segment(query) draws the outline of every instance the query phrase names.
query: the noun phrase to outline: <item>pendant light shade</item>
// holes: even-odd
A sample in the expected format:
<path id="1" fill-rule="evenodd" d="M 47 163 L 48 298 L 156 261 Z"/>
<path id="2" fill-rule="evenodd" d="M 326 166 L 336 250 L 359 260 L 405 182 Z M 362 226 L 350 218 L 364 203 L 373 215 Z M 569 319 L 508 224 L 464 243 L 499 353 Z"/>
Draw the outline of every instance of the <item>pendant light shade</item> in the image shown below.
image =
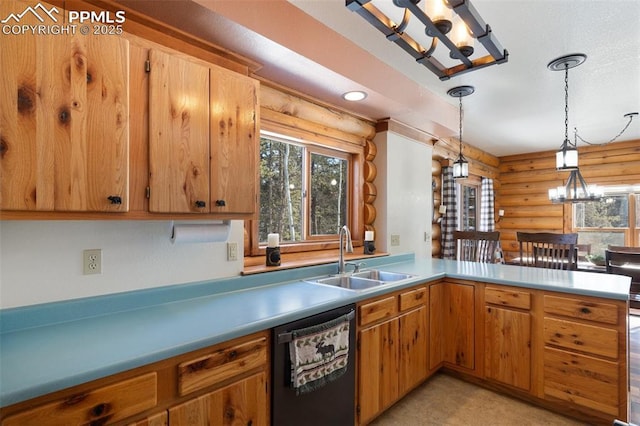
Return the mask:
<path id="1" fill-rule="evenodd" d="M 565 143 L 561 149 L 556 153 L 556 170 L 572 170 L 578 168 L 578 152 L 576 148 L 566 143 Z"/>
<path id="2" fill-rule="evenodd" d="M 464 156 L 461 153 L 455 162 L 454 161 L 453 168 L 453 178 L 468 178 L 469 174 L 469 170 L 468 163 Z"/>
<path id="3" fill-rule="evenodd" d="M 450 96 L 459 98 L 459 154 L 453 165 L 453 178 L 462 179 L 469 177 L 469 164 L 462 152 L 462 132 L 463 118 L 462 97 L 464 97 L 472 94 L 475 90 L 473 86 L 458 86 L 451 89 L 447 92 Z"/>

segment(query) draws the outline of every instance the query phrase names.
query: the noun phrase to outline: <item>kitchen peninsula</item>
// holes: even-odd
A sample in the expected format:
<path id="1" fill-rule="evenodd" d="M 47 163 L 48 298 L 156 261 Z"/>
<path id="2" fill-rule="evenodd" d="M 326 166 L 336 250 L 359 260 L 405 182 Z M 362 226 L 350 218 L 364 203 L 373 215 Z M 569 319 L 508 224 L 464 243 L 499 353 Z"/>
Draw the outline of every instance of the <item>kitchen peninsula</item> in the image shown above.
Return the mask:
<path id="1" fill-rule="evenodd" d="M 262 406 L 253 407 L 258 424 L 268 423 L 268 393 L 264 396 L 264 383 L 269 381 L 268 355 L 271 337 L 268 331 L 275 326 L 356 302 L 359 339 L 366 339 L 367 331 L 393 320 L 404 337 L 404 313 L 424 312 L 415 331 L 424 334 L 424 346 L 416 349 L 424 354 L 419 383 L 442 368 L 451 373 L 575 417 L 605 423 L 615 418 L 627 419 L 628 404 L 627 353 L 628 328 L 627 324 L 629 277 L 433 259 L 416 259 L 410 254 L 369 259 L 366 267 L 410 274 L 412 278 L 358 292 L 307 282 L 308 278 L 335 273 L 335 264 L 284 271 L 0 311 L 1 424 L 10 425 L 37 418 L 61 402 L 86 400 L 88 421 L 104 418 L 131 423 L 164 416 L 180 416 L 180 409 L 192 399 L 207 397 L 236 383 L 262 393 Z M 373 372 L 360 354 L 356 358 L 360 388 L 355 404 L 360 408 L 359 422 L 365 424 L 418 384 L 399 385 L 397 394 L 385 400 L 363 393 Z M 122 382 L 141 389 L 139 401 L 102 401 L 114 395 Z M 191 377 L 199 371 L 219 372 L 223 377 Z M 401 372 L 406 354 L 396 357 Z M 234 367 L 228 370 L 217 368 L 229 363 Z M 225 359 L 213 362 L 218 353 Z"/>

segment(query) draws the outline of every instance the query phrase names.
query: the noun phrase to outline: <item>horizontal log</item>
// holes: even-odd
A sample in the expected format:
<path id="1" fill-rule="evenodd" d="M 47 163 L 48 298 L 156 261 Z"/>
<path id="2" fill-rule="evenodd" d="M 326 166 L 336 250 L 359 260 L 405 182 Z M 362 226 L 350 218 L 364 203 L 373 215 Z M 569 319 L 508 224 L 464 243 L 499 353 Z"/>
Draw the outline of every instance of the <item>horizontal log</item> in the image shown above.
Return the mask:
<path id="1" fill-rule="evenodd" d="M 617 142 L 608 144 L 589 146 L 582 145 L 577 148 L 580 155 L 584 154 L 585 155 L 596 153 L 613 152 L 619 150 L 629 150 L 632 152 L 637 151 L 640 147 L 640 140 L 631 140 L 633 141 Z M 533 158 L 538 158 L 555 156 L 556 150 L 547 150 L 549 151 L 544 151 L 504 156 L 500 157 L 500 163 L 504 164 L 508 162 L 526 161 Z"/>
<path id="2" fill-rule="evenodd" d="M 563 217 L 563 204 L 551 204 L 549 205 L 540 206 L 522 207 L 505 209 L 505 216 L 501 219 L 501 223 L 508 218 L 537 217 Z"/>
<path id="3" fill-rule="evenodd" d="M 371 139 L 376 135 L 375 127 L 372 123 L 356 117 L 347 113 L 320 103 L 317 101 L 308 100 L 282 91 L 270 86 L 268 82 L 261 85 L 260 100 L 261 110 L 269 110 L 295 118 L 301 119 L 307 122 L 315 123 L 324 127 L 330 122 L 331 128 L 343 133 L 354 135 L 362 139 Z"/>
<path id="4" fill-rule="evenodd" d="M 510 206 L 520 206 L 524 207 L 539 206 L 548 206 L 552 205 L 548 198 L 548 191 L 543 194 L 529 194 L 517 196 L 516 195 L 500 196 L 500 202 L 501 206 L 505 207 Z"/>
<path id="5" fill-rule="evenodd" d="M 463 155 L 469 160 L 473 160 L 485 164 L 490 167 L 498 168 L 500 164 L 500 159 L 469 144 L 463 143 Z M 448 139 L 440 138 L 434 145 L 434 154 L 439 155 L 443 158 L 457 158 L 459 151 L 459 142 L 457 138 L 446 138 Z"/>
<path id="6" fill-rule="evenodd" d="M 563 185 L 565 183 L 561 180 L 554 180 L 552 181 L 530 183 L 532 182 L 522 182 L 502 185 L 499 193 L 501 198 L 506 196 L 513 195 L 518 195 L 533 194 L 540 193 L 543 188 L 546 189 L 552 188 Z"/>
<path id="7" fill-rule="evenodd" d="M 261 108 L 261 127 L 264 129 L 282 133 L 304 140 L 310 143 L 316 143 L 333 148 L 348 151 L 350 150 L 344 146 L 344 143 L 354 146 L 364 147 L 366 143 L 365 139 L 361 137 L 334 129 L 326 125 L 315 123 L 267 109 Z"/>
<path id="8" fill-rule="evenodd" d="M 563 222 L 563 216 L 557 216 L 555 217 L 540 217 L 516 218 L 502 219 L 500 222 L 501 229 L 517 229 L 515 230 L 528 229 L 536 230 L 545 229 L 561 229 Z"/>

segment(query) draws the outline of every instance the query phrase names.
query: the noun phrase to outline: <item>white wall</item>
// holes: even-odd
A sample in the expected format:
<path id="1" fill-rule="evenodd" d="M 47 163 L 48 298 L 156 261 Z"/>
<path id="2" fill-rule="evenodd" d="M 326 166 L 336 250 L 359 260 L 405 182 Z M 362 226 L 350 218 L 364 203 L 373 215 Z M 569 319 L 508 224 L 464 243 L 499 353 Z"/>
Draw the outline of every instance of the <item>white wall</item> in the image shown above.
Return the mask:
<path id="1" fill-rule="evenodd" d="M 432 179 L 431 174 L 432 147 L 392 132 L 377 133 L 374 141 L 377 147 L 377 154 L 374 160 L 377 170 L 376 184 L 378 195 L 374 203 L 377 213 L 374 225 L 379 235 L 376 238 L 376 246 L 381 250 L 394 254 L 399 253 L 414 252 L 417 257 L 431 257 L 431 219 L 433 206 L 431 184 Z M 391 235 L 398 235 L 401 243 L 397 246 L 391 246 Z"/>
<path id="2" fill-rule="evenodd" d="M 170 285 L 239 275 L 243 266 L 243 221 L 232 221 L 229 241 L 238 242 L 238 261 L 228 262 L 226 258 L 226 243 L 192 243 L 174 244 L 170 241 L 171 221 L 114 221 L 0 221 L 0 308 L 6 308 Z M 102 248 L 102 275 L 83 275 L 82 250 Z"/>

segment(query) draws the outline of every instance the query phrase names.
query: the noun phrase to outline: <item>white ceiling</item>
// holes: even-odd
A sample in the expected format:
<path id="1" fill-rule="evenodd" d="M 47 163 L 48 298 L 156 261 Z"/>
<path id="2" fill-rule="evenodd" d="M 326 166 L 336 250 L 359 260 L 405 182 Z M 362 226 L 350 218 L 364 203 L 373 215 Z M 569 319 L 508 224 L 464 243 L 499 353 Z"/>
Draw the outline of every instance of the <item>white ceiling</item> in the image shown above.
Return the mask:
<path id="1" fill-rule="evenodd" d="M 345 7 L 345 0 L 118 0 L 131 7 L 226 48 L 261 64 L 254 74 L 374 120 L 390 117 L 440 137 L 456 136 L 458 132 L 458 100 L 447 95 L 447 90 L 457 85 L 473 85 L 476 93 L 464 99 L 464 142 L 497 156 L 557 149 L 564 138 L 564 72 L 550 72 L 546 66 L 552 59 L 569 53 L 585 53 L 588 57 L 584 64 L 569 71 L 569 130 L 572 141 L 574 126 L 585 140 L 602 144 L 616 135 L 627 124 L 626 113 L 640 111 L 640 0 L 471 0 L 509 55 L 509 61 L 442 81 L 385 38 L 362 18 Z M 342 92 L 354 89 L 365 90 L 370 95 L 361 103 L 348 103 L 339 97 Z M 640 118 L 636 118 L 620 140 L 640 140 Z"/>

